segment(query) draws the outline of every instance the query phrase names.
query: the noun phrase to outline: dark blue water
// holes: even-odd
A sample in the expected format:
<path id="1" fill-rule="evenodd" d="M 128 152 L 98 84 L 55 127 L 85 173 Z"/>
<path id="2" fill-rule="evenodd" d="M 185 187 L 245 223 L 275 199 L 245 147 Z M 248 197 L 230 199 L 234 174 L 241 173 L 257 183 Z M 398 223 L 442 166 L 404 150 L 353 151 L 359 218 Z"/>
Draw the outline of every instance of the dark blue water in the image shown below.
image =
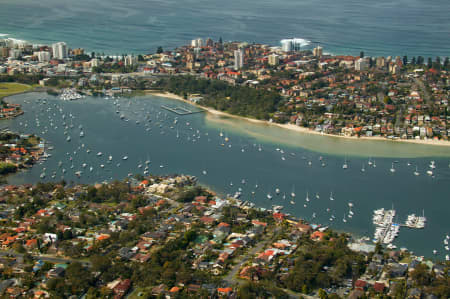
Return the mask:
<path id="1" fill-rule="evenodd" d="M 450 2 L 446 0 L 427 1 L 423 0 L 345 0 L 341 1 L 327 0 L 280 0 L 276 1 L 260 0 L 241 1 L 237 0 L 224 1 L 216 0 L 186 0 L 182 1 L 168 0 L 161 1 L 157 0 L 87 0 L 71 1 L 49 0 L 34 1 L 24 0 L 2 0 L 0 6 L 0 33 L 11 34 L 11 37 L 39 42 L 67 41 L 72 46 L 100 52 L 120 54 L 125 53 L 143 53 L 154 52 L 158 46 L 171 48 L 188 43 L 191 39 L 199 37 L 210 37 L 216 40 L 221 36 L 226 40 L 240 40 L 278 45 L 280 40 L 287 37 L 298 37 L 321 43 L 326 51 L 338 54 L 358 54 L 363 50 L 369 55 L 449 56 L 450 50 Z"/>
<path id="2" fill-rule="evenodd" d="M 149 173 L 160 174 L 183 173 L 197 176 L 202 184 L 209 186 L 223 195 L 232 194 L 242 188 L 242 200 L 249 200 L 259 206 L 269 208 L 273 205 L 284 205 L 284 212 L 361 235 L 372 236 L 374 229 L 371 221 L 372 211 L 377 208 L 390 208 L 393 204 L 398 213 L 398 222 L 403 222 L 410 213 L 421 214 L 423 209 L 429 220 L 424 230 L 401 230 L 400 236 L 394 243 L 399 246 L 406 246 L 417 253 L 429 256 L 434 248 L 444 253 L 442 241 L 445 235 L 450 233 L 448 215 L 450 204 L 448 197 L 450 187 L 449 148 L 373 141 L 353 142 L 353 153 L 348 152 L 348 140 L 319 136 L 305 135 L 274 127 L 269 129 L 264 126 L 248 123 L 236 127 L 228 124 L 226 120 L 215 120 L 203 113 L 179 117 L 175 124 L 175 114 L 162 109 L 161 105 L 179 105 L 195 109 L 182 102 L 150 96 L 116 101 L 92 97 L 73 102 L 65 102 L 45 94 L 32 93 L 9 98 L 14 102 L 22 104 L 26 114 L 14 119 L 0 123 L 4 127 L 23 132 L 32 132 L 44 138 L 56 148 L 48 151 L 52 156 L 42 164 L 38 164 L 32 169 L 9 178 L 10 183 L 34 183 L 40 181 L 40 174 L 46 173 L 45 181 L 64 179 L 69 182 L 91 183 L 114 179 L 123 179 L 130 173 L 143 173 L 146 159 L 150 161 Z M 435 160 L 437 165 L 434 178 L 425 174 L 431 160 Z M 354 216 L 344 224 L 343 217 L 349 214 L 349 203 L 353 203 Z M 289 204 L 291 191 L 296 192 L 295 205 Z M 368 166 L 369 155 L 376 164 L 376 168 Z M 346 171 L 342 168 L 345 158 L 350 166 Z M 416 164 L 422 175 L 413 176 Z M 393 175 L 389 170 L 394 161 L 396 171 Z M 399 158 L 403 149 L 409 158 Z M 85 137 L 78 137 L 82 125 Z M 255 132 L 264 133 L 265 138 L 259 138 Z M 75 175 L 76 170 L 83 172 L 80 178 Z M 65 136 L 64 120 L 69 127 Z M 268 192 L 274 197 L 271 201 L 267 199 Z M 280 136 L 290 142 L 279 142 Z M 280 195 L 275 194 L 276 187 L 280 189 Z M 366 170 L 363 174 L 361 168 L 364 163 Z M 112 162 L 107 162 L 110 154 L 113 158 Z M 311 202 L 305 201 L 307 192 Z M 104 153 L 100 158 L 95 154 L 99 152 Z M 71 142 L 65 141 L 70 134 Z M 331 191 L 335 200 L 330 200 Z M 120 119 L 121 113 L 127 121 Z M 291 142 L 298 139 L 298 145 Z M 121 159 L 127 154 L 128 160 Z M 306 148 L 316 148 L 315 152 Z M 393 156 L 386 155 L 391 150 Z M 44 103 L 40 98 L 48 99 Z M 321 160 L 327 164 L 324 168 Z M 288 197 L 283 200 L 283 193 Z"/>

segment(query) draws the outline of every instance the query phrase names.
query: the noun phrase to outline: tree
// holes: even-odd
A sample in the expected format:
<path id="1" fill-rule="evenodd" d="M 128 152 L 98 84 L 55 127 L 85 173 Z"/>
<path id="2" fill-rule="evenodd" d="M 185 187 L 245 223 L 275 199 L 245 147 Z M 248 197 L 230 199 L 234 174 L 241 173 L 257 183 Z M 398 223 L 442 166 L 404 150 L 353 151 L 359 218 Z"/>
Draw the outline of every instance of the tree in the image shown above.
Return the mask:
<path id="1" fill-rule="evenodd" d="M 326 292 L 321 288 L 318 290 L 318 295 L 320 299 L 327 299 L 328 297 Z"/>
<path id="2" fill-rule="evenodd" d="M 23 248 L 22 244 L 18 243 L 15 243 L 12 247 L 14 251 L 18 252 L 19 253 L 25 253 L 26 251 L 24 247 Z"/>
<path id="3" fill-rule="evenodd" d="M 432 277 L 430 273 L 429 272 L 428 266 L 424 264 L 419 264 L 414 270 L 411 274 L 411 277 L 415 282 L 418 286 L 426 286 L 430 284 L 432 279 Z"/>
<path id="4" fill-rule="evenodd" d="M 422 56 L 418 56 L 417 60 L 417 64 L 419 65 L 423 65 L 424 63 L 424 58 Z"/>
<path id="5" fill-rule="evenodd" d="M 405 67 L 408 63 L 408 59 L 406 55 L 404 56 L 403 57 L 403 64 Z"/>
<path id="6" fill-rule="evenodd" d="M 433 67 L 439 70 L 440 68 L 441 70 L 441 58 L 438 56 L 437 56 L 434 65 L 433 63 Z"/>
<path id="7" fill-rule="evenodd" d="M 450 65 L 449 58 L 450 57 L 446 57 L 444 61 L 444 65 L 443 63 L 444 69 L 448 69 Z"/>
<path id="8" fill-rule="evenodd" d="M 162 46 L 159 46 L 157 49 L 156 53 L 159 54 L 163 53 L 164 52 Z"/>

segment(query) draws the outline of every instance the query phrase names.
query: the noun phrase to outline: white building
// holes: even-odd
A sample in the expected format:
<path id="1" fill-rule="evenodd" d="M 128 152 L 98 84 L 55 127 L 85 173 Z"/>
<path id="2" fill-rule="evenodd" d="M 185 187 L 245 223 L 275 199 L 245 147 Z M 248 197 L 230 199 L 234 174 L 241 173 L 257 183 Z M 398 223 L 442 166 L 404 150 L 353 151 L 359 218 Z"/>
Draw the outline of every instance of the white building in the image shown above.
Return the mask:
<path id="1" fill-rule="evenodd" d="M 37 51 L 39 52 L 34 52 L 34 55 L 37 56 L 39 62 L 46 62 L 50 61 L 51 57 L 51 56 L 50 52 L 46 51 Z"/>
<path id="2" fill-rule="evenodd" d="M 244 53 L 243 49 L 239 49 L 234 51 L 234 66 L 235 70 L 241 69 L 243 67 L 244 63 Z"/>
<path id="3" fill-rule="evenodd" d="M 68 57 L 68 48 L 65 42 L 59 42 L 52 45 L 53 58 L 58 59 L 64 59 Z"/>
<path id="4" fill-rule="evenodd" d="M 202 47 L 203 45 L 203 39 L 199 38 L 195 39 L 191 41 L 191 46 L 195 48 Z"/>
<path id="5" fill-rule="evenodd" d="M 271 54 L 273 55 L 269 55 L 268 60 L 269 65 L 275 66 L 279 64 L 279 56 L 275 54 Z"/>
<path id="6" fill-rule="evenodd" d="M 132 55 L 127 55 L 125 58 L 124 62 L 125 66 L 132 66 L 138 63 L 138 61 L 137 57 L 136 57 Z"/>
<path id="7" fill-rule="evenodd" d="M 20 57 L 22 53 L 22 51 L 18 49 L 10 49 L 9 53 L 9 57 L 13 59 L 16 59 Z"/>
<path id="8" fill-rule="evenodd" d="M 300 51 L 302 47 L 309 45 L 309 42 L 306 40 L 299 38 L 294 38 L 290 39 L 285 39 L 281 40 L 281 43 L 282 51 L 285 52 Z"/>
<path id="9" fill-rule="evenodd" d="M 93 60 L 92 58 L 90 62 L 91 66 L 92 67 L 98 67 L 99 63 L 97 58 L 93 58 Z"/>
<path id="10" fill-rule="evenodd" d="M 359 58 L 355 63 L 355 70 L 360 71 L 366 71 L 369 67 L 369 62 L 367 58 Z"/>
<path id="11" fill-rule="evenodd" d="M 319 46 L 317 46 L 317 47 L 313 49 L 313 55 L 317 57 L 321 57 L 323 54 L 323 48 Z"/>

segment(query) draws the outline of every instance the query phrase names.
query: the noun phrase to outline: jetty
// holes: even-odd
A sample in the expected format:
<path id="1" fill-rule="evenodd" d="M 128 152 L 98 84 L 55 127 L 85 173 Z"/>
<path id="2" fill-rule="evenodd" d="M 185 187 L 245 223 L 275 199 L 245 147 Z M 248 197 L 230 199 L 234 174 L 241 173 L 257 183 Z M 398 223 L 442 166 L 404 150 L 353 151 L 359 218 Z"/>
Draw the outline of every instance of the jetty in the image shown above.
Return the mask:
<path id="1" fill-rule="evenodd" d="M 165 109 L 178 115 L 187 115 L 199 113 L 205 112 L 203 111 L 205 110 L 193 111 L 187 108 L 179 106 L 175 107 L 165 106 L 167 105 L 161 105 L 161 108 Z"/>

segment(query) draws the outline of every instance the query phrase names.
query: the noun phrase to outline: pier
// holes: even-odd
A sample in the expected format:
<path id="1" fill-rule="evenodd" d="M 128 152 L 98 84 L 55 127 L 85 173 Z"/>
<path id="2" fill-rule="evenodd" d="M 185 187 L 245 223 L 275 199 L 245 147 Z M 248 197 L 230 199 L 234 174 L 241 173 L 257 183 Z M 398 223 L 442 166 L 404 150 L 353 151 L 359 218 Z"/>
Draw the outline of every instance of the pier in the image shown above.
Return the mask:
<path id="1" fill-rule="evenodd" d="M 190 110 L 186 108 L 178 106 L 176 107 L 170 107 L 165 105 L 161 105 L 161 108 L 165 109 L 178 115 L 187 115 L 199 113 L 205 112 L 203 110 L 195 111 Z"/>

